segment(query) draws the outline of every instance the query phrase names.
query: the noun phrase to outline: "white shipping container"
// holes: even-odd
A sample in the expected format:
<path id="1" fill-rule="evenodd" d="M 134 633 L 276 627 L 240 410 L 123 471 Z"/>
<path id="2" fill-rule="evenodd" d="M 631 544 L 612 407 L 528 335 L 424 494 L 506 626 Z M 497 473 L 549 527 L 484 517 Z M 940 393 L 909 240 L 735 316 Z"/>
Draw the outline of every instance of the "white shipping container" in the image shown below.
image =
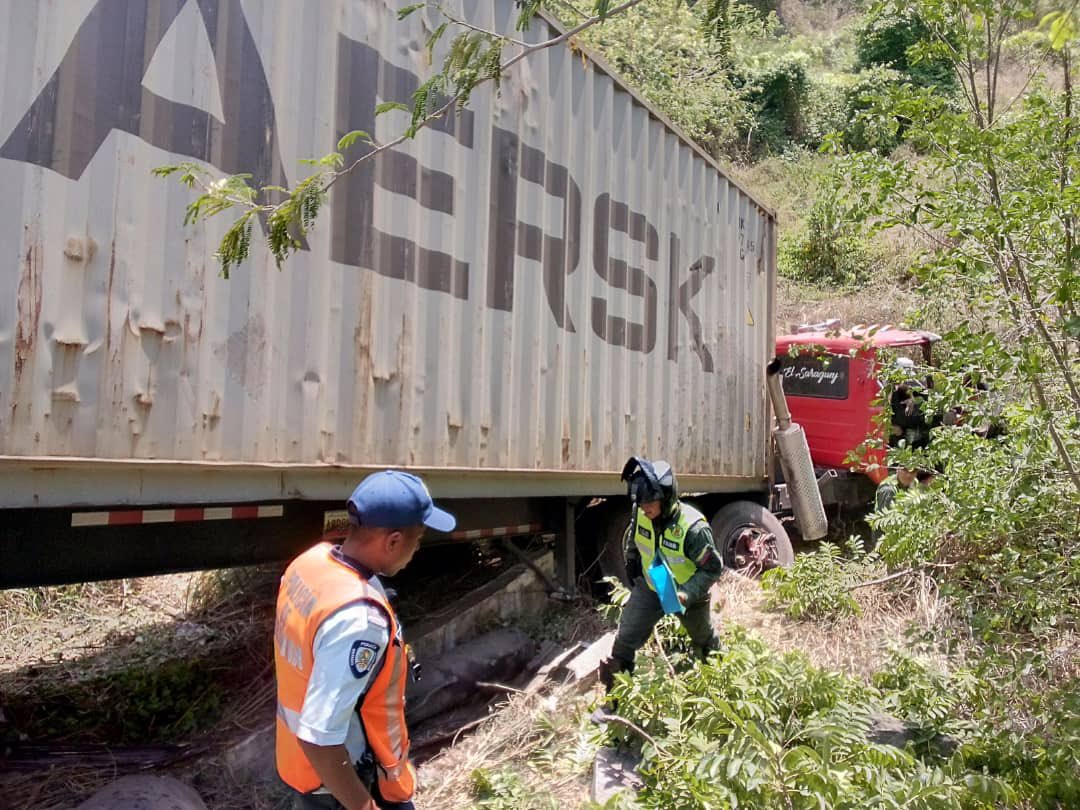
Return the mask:
<path id="1" fill-rule="evenodd" d="M 367 468 L 396 464 L 427 472 L 437 493 L 466 496 L 599 494 L 618 490 L 618 471 L 632 453 L 671 460 L 685 489 L 731 491 L 764 488 L 768 434 L 763 368 L 773 348 L 774 216 L 594 59 L 560 44 L 515 65 L 497 93 L 490 84 L 475 93 L 467 109 L 379 157 L 336 185 L 306 248 L 279 270 L 264 248 L 224 280 L 213 255 L 226 223 L 182 227 L 191 191 L 150 174 L 158 166 L 193 159 L 224 173 L 251 172 L 255 183 L 293 185 L 306 169 L 299 161 L 327 153 L 345 132 L 363 128 L 383 142 L 403 131 L 406 113 L 373 114 L 380 101 L 405 101 L 431 70 L 423 47 L 433 23 L 422 11 L 398 22 L 395 3 L 355 0 L 300 4 L 291 0 L 162 0 L 155 2 L 1 0 L 0 22 L 0 506 L 228 501 L 282 497 L 332 498 Z M 508 0 L 465 0 L 456 11 L 480 26 L 512 31 L 517 6 Z M 557 34 L 555 25 L 538 21 L 523 37 L 533 43 Z"/>

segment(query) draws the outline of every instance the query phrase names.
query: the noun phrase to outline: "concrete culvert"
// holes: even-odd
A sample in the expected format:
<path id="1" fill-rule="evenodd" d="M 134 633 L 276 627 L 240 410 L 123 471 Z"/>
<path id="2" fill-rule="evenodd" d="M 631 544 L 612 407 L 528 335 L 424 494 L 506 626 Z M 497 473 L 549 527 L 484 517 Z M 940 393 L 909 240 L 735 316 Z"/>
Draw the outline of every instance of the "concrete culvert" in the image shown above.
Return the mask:
<path id="1" fill-rule="evenodd" d="M 503 682 L 511 680 L 521 672 L 536 653 L 537 644 L 523 632 L 512 629 L 501 629 L 478 637 L 459 646 L 437 659 L 423 662 L 423 674 L 421 680 L 410 683 L 407 695 L 407 719 L 411 726 L 452 709 L 474 702 L 479 698 L 490 697 L 489 693 L 477 687 L 477 682 Z"/>
<path id="2" fill-rule="evenodd" d="M 89 799 L 78 806 L 76 810 L 207 810 L 207 806 L 192 788 L 171 776 L 131 775 L 120 778 L 100 790 Z"/>

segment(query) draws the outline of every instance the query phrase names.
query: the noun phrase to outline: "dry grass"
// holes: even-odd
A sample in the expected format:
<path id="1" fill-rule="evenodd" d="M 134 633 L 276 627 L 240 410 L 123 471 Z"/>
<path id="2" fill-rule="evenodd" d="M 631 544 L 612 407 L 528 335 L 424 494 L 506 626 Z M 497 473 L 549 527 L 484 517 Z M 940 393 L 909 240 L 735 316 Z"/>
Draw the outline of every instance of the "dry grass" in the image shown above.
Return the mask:
<path id="1" fill-rule="evenodd" d="M 507 768 L 518 777 L 529 794 L 550 799 L 562 810 L 576 810 L 585 806 L 589 799 L 592 762 L 597 748 L 590 740 L 588 714 L 592 708 L 593 696 L 579 694 L 572 687 L 560 685 L 541 693 L 512 695 L 506 702 L 496 706 L 488 719 L 472 733 L 463 734 L 457 742 L 420 767 L 421 788 L 416 804 L 431 810 L 462 810 L 476 806 L 474 775 L 479 769 L 491 774 Z"/>
<path id="2" fill-rule="evenodd" d="M 553 798 L 560 810 L 575 810 L 586 805 L 590 789 L 592 763 L 596 748 L 588 739 L 595 728 L 587 719 L 594 706 L 595 692 L 581 694 L 565 684 L 548 684 L 536 693 L 512 695 L 489 707 L 486 719 L 466 731 L 421 766 L 418 806 L 439 810 L 458 810 L 475 806 L 474 773 L 481 769 L 489 773 L 507 769 L 513 773 L 530 795 Z M 590 600 L 580 600 L 570 605 L 555 604 L 539 615 L 522 617 L 512 624 L 537 639 L 554 639 L 567 648 L 574 643 L 592 641 L 612 628 Z M 474 709 L 439 721 L 451 731 L 483 717 Z M 422 733 L 429 739 L 434 729 Z"/>
<path id="3" fill-rule="evenodd" d="M 163 576 L 61 586 L 0 591 L 0 674 L 12 672 L 34 664 L 70 661 L 84 657 L 109 645 L 111 639 L 155 623 L 175 619 L 186 611 L 188 594 L 196 574 L 177 574 Z"/>
<path id="4" fill-rule="evenodd" d="M 832 318 L 839 318 L 842 326 L 847 327 L 862 323 L 902 323 L 906 312 L 916 303 L 916 296 L 913 290 L 886 278 L 879 277 L 871 284 L 840 297 L 825 291 L 785 279 L 779 279 L 777 292 L 776 325 L 778 334 L 784 334 L 801 324 L 818 322 Z"/>
<path id="5" fill-rule="evenodd" d="M 186 752 L 160 751 L 163 732 L 153 728 L 168 723 L 182 724 L 188 711 L 195 720 L 182 726 L 195 729 L 169 742 L 183 742 L 191 752 L 213 751 L 272 719 L 273 690 L 269 644 L 277 570 L 256 568 L 6 592 L 4 598 L 3 666 L 0 670 L 0 701 L 12 726 L 30 744 L 65 734 L 63 743 L 49 742 L 48 770 L 0 775 L 0 791 L 10 807 L 69 807 L 137 765 L 108 761 L 109 749 L 167 764 Z M 93 766 L 56 753 L 70 742 L 97 746 Z M 146 718 L 145 738 L 129 739 L 133 729 L 114 722 L 125 715 Z M 156 681 L 152 675 L 167 667 L 180 668 L 175 680 Z M 70 707 L 78 707 L 78 728 L 70 730 Z M 171 695 L 161 692 L 161 683 L 179 691 Z M 183 675 L 186 666 L 196 675 L 189 682 Z"/>
<path id="6" fill-rule="evenodd" d="M 24 592 L 7 592 L 4 622 L 18 629 L 20 642 L 35 641 L 32 650 L 17 650 L 17 639 L 2 639 L 12 653 L 0 675 L 0 693 L 24 703 L 47 684 L 77 693 L 106 676 L 176 660 L 228 662 L 220 709 L 210 727 L 182 739 L 195 756 L 157 767 L 194 786 L 210 807 L 226 810 L 277 810 L 286 806 L 289 798 L 267 773 L 272 766 L 272 732 L 260 735 L 273 721 L 274 687 L 269 645 L 278 572 L 272 568 L 254 568 Z M 529 761 L 550 772 L 542 760 L 545 751 L 559 751 L 564 763 L 552 766 L 560 774 L 556 788 L 569 808 L 584 794 L 588 770 L 563 743 L 580 738 L 576 725 L 589 700 L 557 689 L 553 694 L 509 701 L 484 726 L 481 737 L 466 731 L 456 745 L 430 763 L 429 769 L 450 762 L 442 777 L 427 780 L 426 808 L 471 806 L 471 773 L 480 765 L 513 767 L 527 785 L 548 788 L 548 776 L 541 778 Z M 47 771 L 0 774 L 0 793 L 12 808 L 69 808 L 132 768 L 117 764 L 73 765 L 69 757 Z M 597 637 L 606 627 L 591 605 L 576 603 L 568 606 L 554 605 L 539 615 L 520 618 L 539 637 L 571 642 Z M 259 750 L 240 766 L 226 749 L 255 733 Z M 78 738 L 115 745 L 106 727 L 95 729 L 90 721 L 78 730 Z M 446 784 L 455 786 L 462 804 L 445 799 Z M 54 638 L 52 631 L 68 631 L 78 644 Z"/>
<path id="7" fill-rule="evenodd" d="M 860 4 L 846 1 L 825 3 L 800 0 L 779 0 L 777 7 L 777 15 L 786 30 L 792 34 L 814 35 L 818 36 L 836 31 L 848 23 L 860 13 Z"/>
<path id="8" fill-rule="evenodd" d="M 780 652 L 798 650 L 806 654 L 813 664 L 823 669 L 843 672 L 866 680 L 885 664 L 890 646 L 903 643 L 906 630 L 913 625 L 920 628 L 941 627 L 946 620 L 945 607 L 931 578 L 924 577 L 911 584 L 900 594 L 884 585 L 861 588 L 853 592 L 862 611 L 860 615 L 831 622 L 797 621 L 765 608 L 765 598 L 759 582 L 728 573 L 714 589 L 714 604 L 720 606 L 720 622 L 740 624 L 758 633 L 769 646 Z"/>

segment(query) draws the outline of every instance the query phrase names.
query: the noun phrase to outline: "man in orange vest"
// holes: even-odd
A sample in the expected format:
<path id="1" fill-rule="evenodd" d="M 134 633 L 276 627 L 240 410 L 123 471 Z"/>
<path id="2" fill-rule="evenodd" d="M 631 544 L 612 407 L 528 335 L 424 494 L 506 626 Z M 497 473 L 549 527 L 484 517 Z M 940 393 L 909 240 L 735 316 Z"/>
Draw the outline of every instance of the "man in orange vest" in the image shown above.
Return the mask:
<path id="1" fill-rule="evenodd" d="M 404 715 L 408 662 L 400 625 L 377 576 L 393 576 L 405 567 L 416 551 L 426 527 L 449 533 L 457 525 L 453 516 L 435 506 L 421 479 L 408 473 L 389 469 L 369 476 L 357 487 L 347 502 L 350 524 L 346 538 L 339 547 L 324 541 L 297 557 L 284 572 L 278 597 L 274 641 L 277 684 L 276 763 L 279 776 L 294 792 L 294 807 L 357 810 L 412 810 L 416 777 L 409 759 L 409 738 Z"/>

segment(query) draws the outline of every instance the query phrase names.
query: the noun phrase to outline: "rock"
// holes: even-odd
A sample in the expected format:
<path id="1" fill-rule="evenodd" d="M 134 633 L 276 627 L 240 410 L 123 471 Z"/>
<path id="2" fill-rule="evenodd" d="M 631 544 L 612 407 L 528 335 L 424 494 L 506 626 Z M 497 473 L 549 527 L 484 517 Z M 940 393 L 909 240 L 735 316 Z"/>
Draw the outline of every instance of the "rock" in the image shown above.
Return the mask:
<path id="1" fill-rule="evenodd" d="M 207 810 L 206 805 L 193 789 L 173 777 L 146 775 L 129 775 L 116 780 L 96 793 L 88 800 L 78 806 L 76 810 Z"/>
<path id="2" fill-rule="evenodd" d="M 901 719 L 879 712 L 875 712 L 870 715 L 872 724 L 867 736 L 870 742 L 881 745 L 887 745 L 901 749 L 915 737 L 912 731 Z"/>
<path id="3" fill-rule="evenodd" d="M 548 600 L 543 579 L 524 565 L 518 564 L 503 572 L 496 577 L 445 608 L 438 617 L 420 621 L 407 630 L 407 639 L 418 657 L 426 663 L 448 653 L 477 635 L 480 628 L 521 615 L 538 615 L 546 608 Z M 546 576 L 551 576 L 554 570 L 554 558 L 552 552 L 548 551 L 532 560 Z"/>
<path id="4" fill-rule="evenodd" d="M 592 789 L 592 800 L 602 806 L 615 795 L 623 791 L 636 793 L 644 785 L 636 772 L 640 759 L 629 752 L 609 747 L 603 747 L 598 750 L 594 762 Z"/>
<path id="5" fill-rule="evenodd" d="M 222 758 L 233 779 L 240 783 L 266 783 L 276 779 L 275 751 L 275 727 L 272 723 L 251 734 L 229 748 L 223 753 Z"/>
<path id="6" fill-rule="evenodd" d="M 927 739 L 924 731 L 914 724 L 900 719 L 882 712 L 872 712 L 870 716 L 872 724 L 867 736 L 869 741 L 876 744 L 885 745 L 903 749 L 910 743 L 920 742 L 942 757 L 950 757 L 957 749 L 960 743 L 956 738 L 942 734 L 936 734 Z"/>
<path id="7" fill-rule="evenodd" d="M 535 672 L 523 691 L 530 693 L 537 691 L 543 684 L 550 680 L 556 680 L 560 674 L 565 678 L 566 674 L 565 665 L 585 649 L 585 645 L 580 642 L 564 650 L 557 645 L 547 649 L 549 653 L 533 659 L 525 670 Z"/>

